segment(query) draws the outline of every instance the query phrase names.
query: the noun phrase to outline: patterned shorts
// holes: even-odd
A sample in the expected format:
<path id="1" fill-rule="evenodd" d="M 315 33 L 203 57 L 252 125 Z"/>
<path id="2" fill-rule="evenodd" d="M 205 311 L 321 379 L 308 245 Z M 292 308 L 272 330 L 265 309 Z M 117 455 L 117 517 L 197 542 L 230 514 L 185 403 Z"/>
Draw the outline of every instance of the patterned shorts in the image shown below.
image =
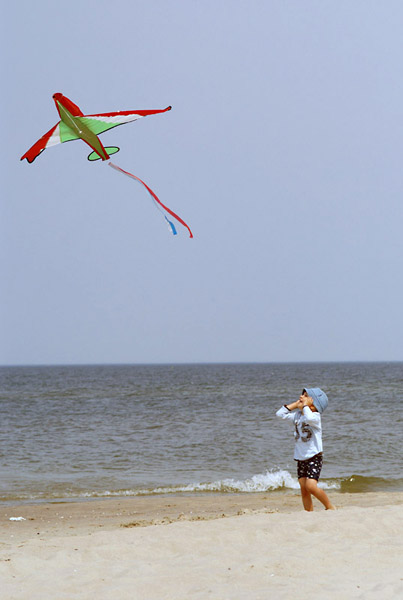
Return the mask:
<path id="1" fill-rule="evenodd" d="M 297 461 L 297 465 L 298 479 L 304 477 L 314 479 L 319 482 L 319 479 L 322 467 L 323 457 L 322 453 L 319 453 L 314 456 L 306 460 L 302 461 Z"/>

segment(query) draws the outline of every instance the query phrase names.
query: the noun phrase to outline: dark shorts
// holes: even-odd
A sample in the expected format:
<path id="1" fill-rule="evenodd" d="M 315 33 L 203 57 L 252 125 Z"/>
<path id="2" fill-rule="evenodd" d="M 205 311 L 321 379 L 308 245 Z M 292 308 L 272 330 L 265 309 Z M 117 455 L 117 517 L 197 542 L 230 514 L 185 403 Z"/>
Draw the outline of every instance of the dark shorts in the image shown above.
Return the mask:
<path id="1" fill-rule="evenodd" d="M 302 461 L 297 461 L 297 465 L 298 479 L 304 477 L 314 479 L 319 482 L 319 479 L 322 467 L 323 457 L 322 453 L 320 453 L 306 460 Z"/>

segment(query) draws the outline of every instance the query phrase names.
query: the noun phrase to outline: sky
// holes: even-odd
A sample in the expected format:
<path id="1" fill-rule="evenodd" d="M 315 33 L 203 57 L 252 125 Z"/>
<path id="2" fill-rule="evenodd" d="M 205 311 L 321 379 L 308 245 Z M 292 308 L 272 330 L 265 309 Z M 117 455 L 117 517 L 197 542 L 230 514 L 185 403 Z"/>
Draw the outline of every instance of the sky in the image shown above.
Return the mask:
<path id="1" fill-rule="evenodd" d="M 1 300 L 0 363 L 4 365 L 45 364 L 342 361 L 403 361 L 403 44 L 403 6 L 400 1 L 344 0 L 147 0 L 84 1 L 22 0 L 4 5 L 1 34 L 3 138 L 1 146 L 0 261 Z M 143 179 L 161 199 L 191 226 L 194 240 L 180 224 L 174 237 L 143 187 L 99 162 L 87 162 L 88 146 L 79 140 L 49 148 L 32 164 L 19 160 L 26 150 L 59 120 L 52 95 L 61 91 L 86 113 L 172 107 L 172 111 L 142 119 L 102 134 L 102 143 L 121 147 L 113 162 Z"/>

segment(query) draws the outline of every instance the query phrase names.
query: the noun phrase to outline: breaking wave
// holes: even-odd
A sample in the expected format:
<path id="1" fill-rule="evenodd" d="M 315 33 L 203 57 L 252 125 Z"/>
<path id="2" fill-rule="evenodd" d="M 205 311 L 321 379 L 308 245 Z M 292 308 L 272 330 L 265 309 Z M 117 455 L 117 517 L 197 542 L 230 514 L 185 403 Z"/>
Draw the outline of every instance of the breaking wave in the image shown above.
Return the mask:
<path id="1" fill-rule="evenodd" d="M 293 476 L 286 470 L 279 470 L 275 471 L 268 471 L 264 474 L 256 474 L 249 478 L 242 480 L 238 480 L 231 478 L 211 482 L 199 483 L 193 483 L 182 486 L 162 487 L 151 490 L 142 490 L 137 492 L 138 495 L 153 494 L 182 493 L 208 492 L 229 493 L 247 493 L 266 492 L 289 489 L 294 490 L 299 490 L 299 484 L 297 478 Z M 322 481 L 319 485 L 324 489 L 339 488 L 339 484 L 335 483 L 329 484 Z"/>
<path id="2" fill-rule="evenodd" d="M 257 474 L 243 480 L 228 478 L 211 482 L 195 482 L 183 485 L 166 486 L 135 490 L 126 490 L 108 491 L 101 493 L 95 493 L 85 494 L 86 497 L 131 496 L 160 495 L 168 494 L 189 493 L 248 493 L 269 492 L 285 490 L 299 490 L 299 484 L 297 478 L 293 476 L 286 470 L 278 470 L 276 471 L 268 471 L 264 474 Z M 323 489 L 340 489 L 340 483 L 335 480 L 327 482 L 320 482 L 319 485 Z"/>
<path id="3" fill-rule="evenodd" d="M 243 479 L 228 478 L 210 482 L 195 482 L 186 484 L 136 489 L 92 490 L 74 489 L 70 488 L 54 490 L 44 490 L 39 493 L 24 493 L 17 495 L 0 497 L 0 503 L 27 502 L 77 501 L 87 499 L 145 496 L 174 494 L 235 493 L 284 492 L 292 490 L 299 491 L 299 484 L 297 478 L 285 470 L 280 469 L 254 475 L 249 478 Z M 378 491 L 403 491 L 403 479 L 396 479 L 390 480 L 381 478 L 352 475 L 347 477 L 320 480 L 319 487 L 326 490 L 332 490 L 344 493 L 362 493 Z"/>

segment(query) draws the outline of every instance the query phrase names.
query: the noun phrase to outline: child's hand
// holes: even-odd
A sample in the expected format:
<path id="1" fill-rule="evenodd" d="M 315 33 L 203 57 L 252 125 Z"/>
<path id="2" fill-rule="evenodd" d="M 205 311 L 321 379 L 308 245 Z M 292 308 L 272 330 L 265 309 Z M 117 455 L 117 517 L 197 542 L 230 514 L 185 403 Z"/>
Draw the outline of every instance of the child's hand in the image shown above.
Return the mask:
<path id="1" fill-rule="evenodd" d="M 307 406 L 310 407 L 311 403 L 311 399 L 306 395 L 305 394 L 301 395 L 298 401 L 298 407 L 300 410 L 304 410 L 302 409 Z"/>

